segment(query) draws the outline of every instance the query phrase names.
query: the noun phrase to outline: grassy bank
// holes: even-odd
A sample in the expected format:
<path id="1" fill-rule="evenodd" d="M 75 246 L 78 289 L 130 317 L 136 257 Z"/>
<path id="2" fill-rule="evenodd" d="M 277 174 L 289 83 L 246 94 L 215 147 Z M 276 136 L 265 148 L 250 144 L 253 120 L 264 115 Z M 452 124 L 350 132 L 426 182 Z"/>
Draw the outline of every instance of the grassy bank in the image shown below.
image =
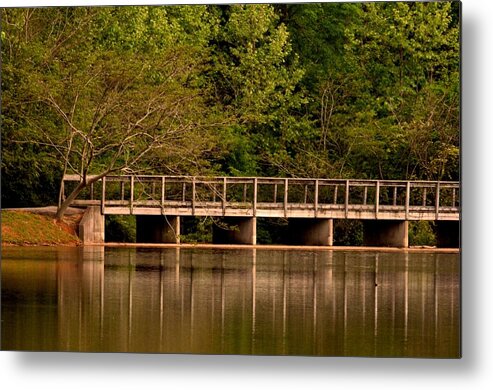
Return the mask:
<path id="1" fill-rule="evenodd" d="M 2 211 L 1 216 L 1 239 L 2 245 L 75 245 L 79 244 L 79 240 L 76 234 L 77 219 L 72 218 L 68 218 L 61 222 L 57 222 L 50 216 L 23 211 Z"/>

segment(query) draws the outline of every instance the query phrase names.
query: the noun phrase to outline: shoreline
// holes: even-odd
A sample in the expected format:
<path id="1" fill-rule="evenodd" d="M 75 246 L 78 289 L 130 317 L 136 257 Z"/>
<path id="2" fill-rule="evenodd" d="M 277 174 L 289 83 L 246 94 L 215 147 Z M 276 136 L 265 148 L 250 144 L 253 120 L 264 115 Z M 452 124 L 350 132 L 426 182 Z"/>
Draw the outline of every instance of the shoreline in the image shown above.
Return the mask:
<path id="1" fill-rule="evenodd" d="M 213 249 L 247 249 L 276 250 L 298 250 L 335 251 L 366 251 L 370 252 L 374 251 L 383 252 L 431 252 L 456 253 L 460 253 L 460 248 L 445 248 L 423 247 L 398 248 L 390 247 L 347 246 L 318 246 L 286 245 L 271 245 L 263 244 L 251 245 L 229 244 L 209 244 L 205 243 L 195 244 L 188 243 L 178 244 L 154 244 L 132 243 L 105 243 L 103 244 L 92 244 L 87 246 L 119 247 L 138 248 L 182 248 Z"/>
<path id="2" fill-rule="evenodd" d="M 163 243 L 159 244 L 133 243 L 122 243 L 110 242 L 112 243 L 68 245 L 56 244 L 15 245 L 17 244 L 2 243 L 2 248 L 23 248 L 42 247 L 46 248 L 51 247 L 92 247 L 125 248 L 145 248 L 164 249 L 168 248 L 187 249 L 227 249 L 234 250 L 238 249 L 247 250 L 257 249 L 262 250 L 283 250 L 306 251 L 341 251 L 364 252 L 396 252 L 449 253 L 461 254 L 461 248 L 413 247 L 405 248 L 383 247 L 353 246 L 321 246 L 277 245 L 250 245 L 228 244 L 210 244 L 206 243 L 194 244 L 190 243 L 174 244 L 169 244 Z"/>

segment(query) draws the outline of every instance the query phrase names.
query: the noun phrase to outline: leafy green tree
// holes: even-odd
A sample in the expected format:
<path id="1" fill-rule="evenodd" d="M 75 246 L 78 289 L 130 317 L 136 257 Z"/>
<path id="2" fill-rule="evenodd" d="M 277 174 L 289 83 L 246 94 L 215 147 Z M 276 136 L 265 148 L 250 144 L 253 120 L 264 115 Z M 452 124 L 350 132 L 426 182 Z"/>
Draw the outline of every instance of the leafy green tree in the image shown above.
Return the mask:
<path id="1" fill-rule="evenodd" d="M 2 31 L 1 37 L 2 65 L 1 89 L 2 97 L 1 124 L 1 147 L 2 207 L 17 207 L 37 205 L 43 205 L 56 199 L 60 174 L 58 162 L 51 151 L 41 144 L 32 142 L 32 117 L 44 118 L 45 123 L 50 122 L 44 109 L 28 98 L 30 91 L 30 75 L 33 59 L 39 57 L 39 50 L 36 46 L 27 47 L 32 35 L 39 27 L 34 20 L 34 9 L 25 9 L 23 13 L 12 9 L 1 9 Z"/>
<path id="2" fill-rule="evenodd" d="M 353 168 L 357 172 L 361 172 L 361 160 L 375 159 L 378 163 L 373 165 L 368 172 L 370 176 L 386 178 L 420 178 L 433 179 L 458 178 L 459 114 L 459 33 L 457 24 L 452 21 L 454 9 L 451 2 L 417 3 L 363 3 L 360 14 L 361 22 L 348 31 L 347 64 L 354 76 L 352 93 L 347 96 L 354 102 L 350 107 L 350 111 L 359 110 L 353 117 L 353 124 L 346 127 L 350 139 L 355 140 L 353 155 L 360 156 Z"/>
<path id="3" fill-rule="evenodd" d="M 265 5 L 236 5 L 222 8 L 222 28 L 215 41 L 214 64 L 212 78 L 219 102 L 235 121 L 226 131 L 228 152 L 223 162 L 224 169 L 235 174 L 254 174 L 262 169 L 267 171 L 272 164 L 275 154 L 285 150 L 287 145 L 299 136 L 296 127 L 300 118 L 296 113 L 305 101 L 297 89 L 298 83 L 303 74 L 292 51 L 286 26 L 280 22 L 273 6 Z"/>
<path id="4" fill-rule="evenodd" d="M 165 12 L 140 8 L 68 8 L 25 10 L 9 10 L 7 19 L 17 21 L 8 24 L 5 41 L 10 49 L 4 57 L 10 79 L 15 80 L 10 88 L 12 100 L 7 100 L 7 107 L 23 106 L 11 115 L 12 121 L 21 118 L 26 124 L 26 133 L 17 133 L 15 142 L 52 148 L 56 153 L 63 174 L 69 172 L 79 174 L 80 182 L 65 200 L 60 197 L 57 217 L 61 218 L 68 206 L 86 186 L 110 173 L 125 173 L 151 169 L 154 162 L 171 170 L 197 161 L 201 152 L 208 147 L 208 124 L 200 76 L 204 61 L 205 50 L 201 45 L 205 42 L 208 28 L 204 26 L 202 39 L 189 39 L 187 30 L 201 24 L 200 18 L 205 18 L 204 8 L 186 8 L 180 11 L 174 10 L 179 16 L 175 20 Z M 153 44 L 150 38 L 156 33 L 156 25 L 160 26 L 162 38 Z M 177 21 L 183 22 L 181 31 L 177 26 Z M 26 64 L 27 53 L 32 54 Z"/>
<path id="5" fill-rule="evenodd" d="M 459 86 L 458 71 L 459 67 L 458 8 L 456 3 L 378 3 L 278 5 L 281 19 L 287 26 L 292 38 L 292 46 L 305 70 L 301 83 L 308 99 L 307 114 L 311 121 L 304 137 L 295 145 L 299 152 L 291 162 L 294 171 L 307 176 L 453 179 L 458 177 L 458 141 L 459 133 L 458 112 Z"/>

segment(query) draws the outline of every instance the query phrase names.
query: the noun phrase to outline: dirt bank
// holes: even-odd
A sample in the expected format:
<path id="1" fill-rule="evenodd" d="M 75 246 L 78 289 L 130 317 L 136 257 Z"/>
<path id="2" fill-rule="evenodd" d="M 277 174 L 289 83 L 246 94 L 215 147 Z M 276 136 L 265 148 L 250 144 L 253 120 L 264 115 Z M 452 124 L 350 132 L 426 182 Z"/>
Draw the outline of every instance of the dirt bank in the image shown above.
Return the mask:
<path id="1" fill-rule="evenodd" d="M 47 246 L 62 245 L 68 245 L 72 246 L 80 244 L 77 234 L 77 228 L 83 214 L 83 210 L 75 209 L 71 209 L 61 222 L 55 220 L 56 207 L 50 206 L 51 207 L 20 209 L 3 209 L 1 213 L 1 231 L 2 235 L 1 239 L 2 245 L 30 246 L 37 245 Z"/>

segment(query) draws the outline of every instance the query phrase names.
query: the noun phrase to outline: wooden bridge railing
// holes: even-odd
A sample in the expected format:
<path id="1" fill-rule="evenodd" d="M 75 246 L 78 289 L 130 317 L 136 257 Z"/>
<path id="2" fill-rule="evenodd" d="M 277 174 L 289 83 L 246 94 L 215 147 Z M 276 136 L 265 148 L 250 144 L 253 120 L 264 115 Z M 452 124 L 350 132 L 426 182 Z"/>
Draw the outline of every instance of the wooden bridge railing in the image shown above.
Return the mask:
<path id="1" fill-rule="evenodd" d="M 73 205 L 101 205 L 103 214 L 152 214 L 205 215 L 218 216 L 223 215 L 289 217 L 320 217 L 378 219 L 459 219 L 460 191 L 460 182 L 426 181 L 370 180 L 356 180 L 287 178 L 233 177 L 204 177 L 140 175 L 136 176 L 107 176 L 96 183 L 77 200 Z M 80 180 L 78 175 L 65 175 L 64 180 L 66 189 Z"/>

